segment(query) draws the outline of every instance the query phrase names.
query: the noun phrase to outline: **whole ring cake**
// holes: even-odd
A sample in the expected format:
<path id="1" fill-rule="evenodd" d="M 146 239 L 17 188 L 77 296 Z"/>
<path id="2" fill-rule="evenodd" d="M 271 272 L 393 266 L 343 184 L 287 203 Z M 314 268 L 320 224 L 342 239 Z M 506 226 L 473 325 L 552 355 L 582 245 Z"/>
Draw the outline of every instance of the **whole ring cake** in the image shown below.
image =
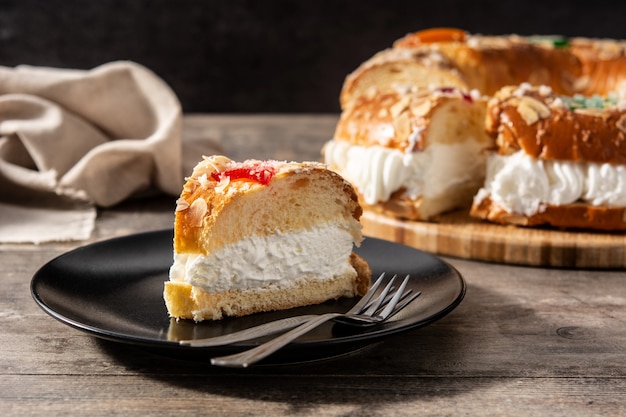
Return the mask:
<path id="1" fill-rule="evenodd" d="M 324 162 L 354 185 L 363 208 L 410 220 L 430 220 L 440 214 L 458 208 L 471 208 L 471 215 L 495 222 L 530 226 L 542 224 L 564 227 L 606 229 L 626 229 L 626 173 L 624 167 L 626 120 L 626 41 L 581 38 L 473 35 L 461 30 L 444 28 L 416 32 L 396 41 L 392 47 L 376 54 L 347 76 L 340 97 L 342 112 L 334 136 L 323 148 Z"/>

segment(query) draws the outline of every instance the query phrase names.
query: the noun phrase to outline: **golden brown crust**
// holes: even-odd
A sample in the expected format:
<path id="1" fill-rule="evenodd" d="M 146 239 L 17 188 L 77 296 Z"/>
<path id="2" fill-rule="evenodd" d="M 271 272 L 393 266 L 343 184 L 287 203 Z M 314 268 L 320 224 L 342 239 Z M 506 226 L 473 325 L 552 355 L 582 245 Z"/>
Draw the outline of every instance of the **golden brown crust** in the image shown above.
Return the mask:
<path id="1" fill-rule="evenodd" d="M 595 78 L 596 71 L 605 65 L 601 63 L 596 65 L 590 60 L 591 54 L 580 53 L 584 60 L 571 48 L 557 48 L 545 43 L 537 43 L 516 35 L 504 36 L 484 36 L 472 35 L 461 41 L 425 43 L 397 42 L 393 47 L 377 53 L 346 77 L 339 99 L 344 110 L 358 97 L 372 91 L 385 92 L 409 85 L 418 89 L 426 89 L 430 87 L 456 87 L 468 90 L 476 89 L 485 95 L 493 95 L 500 87 L 528 82 L 537 85 L 549 85 L 558 93 L 569 95 L 589 90 L 588 86 L 598 82 Z M 611 84 L 603 80 L 602 84 Z"/>
<path id="2" fill-rule="evenodd" d="M 370 286 L 371 282 L 371 269 L 368 263 L 360 256 L 353 252 L 350 258 L 350 262 L 356 271 L 357 275 L 354 281 L 353 288 L 354 295 L 363 296 L 368 290 Z"/>
<path id="3" fill-rule="evenodd" d="M 346 77 L 340 95 L 341 108 L 345 111 L 358 98 L 362 96 L 371 96 L 382 93 L 397 92 L 407 88 L 418 89 L 426 89 L 431 85 L 468 89 L 468 82 L 449 60 L 436 51 L 421 49 L 416 51 L 400 49 L 388 49 L 378 53 L 362 64 L 354 71 Z"/>
<path id="4" fill-rule="evenodd" d="M 400 219 L 415 220 L 427 220 L 430 216 L 425 215 L 421 212 L 422 198 L 412 199 L 407 197 L 404 189 L 400 189 L 391 195 L 389 199 L 370 206 L 360 198 L 360 204 L 368 211 L 382 214 Z"/>
<path id="5" fill-rule="evenodd" d="M 506 87 L 501 90 L 489 101 L 487 113 L 486 126 L 487 132 L 495 138 L 499 154 L 511 154 L 521 149 L 532 158 L 558 160 L 621 164 L 626 163 L 626 111 L 614 107 L 606 109 L 582 109 L 570 110 L 561 98 L 543 88 L 534 87 L 530 88 Z"/>
<path id="6" fill-rule="evenodd" d="M 545 41 L 513 35 L 501 36 L 466 35 L 462 37 L 452 37 L 450 41 L 434 42 L 424 42 L 420 40 L 421 36 L 418 31 L 395 42 L 393 46 L 374 55 L 346 77 L 340 96 L 342 109 L 347 108 L 359 96 L 376 92 L 385 92 L 409 85 L 419 89 L 426 89 L 430 87 L 456 87 L 468 90 L 477 89 L 483 94 L 490 96 L 505 85 L 515 85 L 528 82 L 534 85 L 548 85 L 558 94 L 570 95 L 579 94 L 589 95 L 596 94 L 605 95 L 626 86 L 626 41 L 605 39 L 571 38 L 563 45 L 553 45 L 549 40 Z"/>
<path id="7" fill-rule="evenodd" d="M 357 196 L 351 185 L 336 173 L 326 169 L 321 163 L 271 162 L 276 165 L 276 177 L 285 181 L 273 181 L 269 187 L 253 181 L 232 181 L 226 185 L 228 192 L 222 192 L 221 185 L 211 178 L 215 163 L 213 158 L 207 163 L 196 168 L 192 176 L 188 178 L 180 197 L 175 215 L 174 236 L 174 250 L 179 253 L 209 253 L 227 244 L 236 242 L 243 236 L 268 234 L 276 230 L 300 229 L 309 227 L 321 221 L 328 220 L 342 216 L 354 218 L 350 231 L 359 243 L 360 225 L 358 221 L 362 213 Z M 327 193 L 338 196 L 338 205 L 333 201 L 318 198 L 319 193 Z M 297 216 L 286 224 L 283 214 L 288 211 Z M 311 193 L 303 186 L 315 184 L 316 192 Z M 272 198 L 277 192 L 290 197 L 284 199 Z M 292 209 L 294 202 L 298 202 L 298 212 Z M 263 211 L 263 218 L 257 215 L 257 211 Z M 221 159 L 225 164 L 229 163 L 227 159 Z"/>
<path id="8" fill-rule="evenodd" d="M 579 203 L 558 206 L 548 205 L 541 212 L 528 216 L 518 213 L 510 213 L 494 202 L 488 196 L 473 206 L 469 214 L 475 217 L 484 219 L 496 223 L 530 227 L 537 226 L 550 226 L 558 228 L 598 230 L 605 231 L 626 231 L 626 207 L 591 206 L 587 204 Z"/>
<path id="9" fill-rule="evenodd" d="M 581 69 L 581 74 L 576 81 L 574 92 L 589 96 L 596 94 L 605 96 L 612 92 L 622 90 L 626 85 L 626 41 L 621 40 L 603 39 L 575 38 L 569 40 L 569 51 L 580 61 Z"/>
<path id="10" fill-rule="evenodd" d="M 429 131 L 432 126 L 433 117 L 445 107 L 453 117 L 463 113 L 464 119 L 454 118 L 445 123 L 437 126 L 445 131 L 437 135 L 437 143 L 448 144 L 464 141 L 466 137 L 459 130 L 470 134 L 476 139 L 491 144 L 491 140 L 483 133 L 483 123 L 486 107 L 486 100 L 480 97 L 473 97 L 459 89 L 445 88 L 429 91 L 423 90 L 412 92 L 388 92 L 370 96 L 361 96 L 348 108 L 343 111 L 336 127 L 334 139 L 349 142 L 354 145 L 368 146 L 376 145 L 405 152 L 421 152 L 429 145 L 428 140 L 432 138 Z M 418 131 L 420 135 L 412 135 Z"/>

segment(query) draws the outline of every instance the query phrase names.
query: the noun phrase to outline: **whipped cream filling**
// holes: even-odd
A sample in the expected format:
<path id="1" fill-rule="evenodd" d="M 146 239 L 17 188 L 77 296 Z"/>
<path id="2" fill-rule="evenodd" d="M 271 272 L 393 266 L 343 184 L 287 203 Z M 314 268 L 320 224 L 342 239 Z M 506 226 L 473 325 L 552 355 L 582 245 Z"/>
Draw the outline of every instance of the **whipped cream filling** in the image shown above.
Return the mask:
<path id="1" fill-rule="evenodd" d="M 389 200 L 391 194 L 402 188 L 406 188 L 405 195 L 414 200 L 420 197 L 436 198 L 459 184 L 474 183 L 484 168 L 484 159 L 480 155 L 483 145 L 472 139 L 463 142 L 450 144 L 433 144 L 421 152 L 402 152 L 398 150 L 381 146 L 366 146 L 354 145 L 346 141 L 332 140 L 325 145 L 325 162 L 329 167 L 337 169 L 362 195 L 368 205 Z"/>
<path id="2" fill-rule="evenodd" d="M 170 281 L 183 281 L 212 293 L 236 289 L 240 290 L 261 287 L 272 284 L 284 287 L 304 276 L 326 279 L 354 271 L 349 259 L 353 246 L 353 239 L 350 233 L 333 222 L 308 230 L 280 233 L 264 236 L 250 236 L 207 255 L 201 254 L 174 253 L 174 262 L 170 270 Z"/>
<path id="3" fill-rule="evenodd" d="M 562 205 L 581 202 L 595 206 L 626 206 L 626 167 L 620 165 L 552 160 L 540 160 L 529 157 L 522 150 L 506 156 L 494 154 L 488 158 L 485 185 L 475 197 L 476 205 L 488 196 L 496 203 L 509 212 L 522 214 L 529 216 L 544 210 L 546 205 Z"/>

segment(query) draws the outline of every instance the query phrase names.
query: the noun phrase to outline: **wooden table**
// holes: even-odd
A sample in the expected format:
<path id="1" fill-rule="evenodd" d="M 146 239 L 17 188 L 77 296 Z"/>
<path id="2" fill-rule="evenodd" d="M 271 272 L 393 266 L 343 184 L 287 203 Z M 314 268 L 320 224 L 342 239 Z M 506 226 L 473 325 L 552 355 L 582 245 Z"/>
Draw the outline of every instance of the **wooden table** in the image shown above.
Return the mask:
<path id="1" fill-rule="evenodd" d="M 87 243 L 143 231 L 171 228 L 173 219 L 173 197 L 163 197 L 126 203 L 99 213 L 96 229 L 90 241 L 33 245 L 0 244 L 0 275 L 3 286 L 0 297 L 0 414 L 5 416 L 116 415 L 237 416 L 241 415 L 390 416 L 415 415 L 616 416 L 626 414 L 626 275 L 623 271 L 571 270 L 512 266 L 446 258 L 464 277 L 468 285 L 467 295 L 459 307 L 443 319 L 427 327 L 396 336 L 345 357 L 307 364 L 234 370 L 164 357 L 132 346 L 101 340 L 68 327 L 45 314 L 32 300 L 29 290 L 30 278 L 43 264 L 60 254 Z M 321 145 L 331 136 L 337 117 L 332 115 L 191 116 L 185 118 L 186 144 L 206 137 L 221 140 L 226 154 L 236 158 L 317 159 Z"/>

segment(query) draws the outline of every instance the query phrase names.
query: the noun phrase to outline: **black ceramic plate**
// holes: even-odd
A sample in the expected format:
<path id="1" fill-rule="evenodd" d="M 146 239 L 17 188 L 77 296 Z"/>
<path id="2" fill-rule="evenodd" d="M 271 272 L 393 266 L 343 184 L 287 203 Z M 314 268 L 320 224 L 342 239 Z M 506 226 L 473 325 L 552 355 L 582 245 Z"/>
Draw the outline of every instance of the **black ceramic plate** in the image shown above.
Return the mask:
<path id="1" fill-rule="evenodd" d="M 34 299 L 43 310 L 63 323 L 102 338 L 141 346 L 186 359 L 207 361 L 212 357 L 238 352 L 257 345 L 262 339 L 215 347 L 203 348 L 180 346 L 177 340 L 214 337 L 288 316 L 347 311 L 356 300 L 342 299 L 312 306 L 277 312 L 256 314 L 240 318 L 229 318 L 215 322 L 177 321 L 169 318 L 162 298 L 163 284 L 168 278 L 168 270 L 172 262 L 172 230 L 165 230 L 127 236 L 88 245 L 69 252 L 54 259 L 42 267 L 34 276 L 31 283 L 31 289 Z M 267 364 L 288 363 L 330 357 L 358 349 L 390 335 L 424 326 L 439 319 L 454 309 L 465 296 L 465 283 L 460 274 L 450 265 L 438 258 L 407 246 L 373 238 L 367 238 L 355 251 L 370 263 L 374 278 L 385 270 L 387 278 L 394 274 L 412 276 L 408 286 L 423 293 L 420 297 L 387 323 L 373 327 L 357 330 L 344 325 L 327 323 L 289 345 L 263 362 Z"/>

